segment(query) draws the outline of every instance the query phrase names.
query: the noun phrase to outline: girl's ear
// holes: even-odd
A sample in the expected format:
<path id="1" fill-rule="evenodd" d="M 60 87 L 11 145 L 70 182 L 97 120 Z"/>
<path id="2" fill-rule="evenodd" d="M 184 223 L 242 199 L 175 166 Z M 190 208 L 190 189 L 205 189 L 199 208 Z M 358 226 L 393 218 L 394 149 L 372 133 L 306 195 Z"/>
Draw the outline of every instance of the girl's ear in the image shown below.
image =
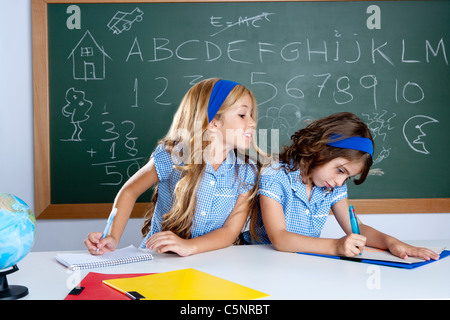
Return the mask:
<path id="1" fill-rule="evenodd" d="M 211 122 L 208 125 L 208 130 L 212 132 L 216 132 L 221 126 L 221 121 L 214 118 L 213 118 Z"/>

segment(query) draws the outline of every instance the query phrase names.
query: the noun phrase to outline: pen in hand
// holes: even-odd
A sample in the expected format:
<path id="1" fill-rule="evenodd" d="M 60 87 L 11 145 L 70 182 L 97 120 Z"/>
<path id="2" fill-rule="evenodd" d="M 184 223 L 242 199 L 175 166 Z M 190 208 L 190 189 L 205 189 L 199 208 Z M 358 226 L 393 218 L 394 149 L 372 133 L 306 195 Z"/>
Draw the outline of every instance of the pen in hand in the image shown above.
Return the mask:
<path id="1" fill-rule="evenodd" d="M 114 208 L 110 214 L 106 225 L 102 235 L 100 239 L 100 240 L 105 238 L 108 234 L 110 230 L 112 223 L 115 217 L 118 210 L 117 208 Z M 97 254 L 99 250 L 99 248 L 97 248 L 96 253 Z"/>
<path id="2" fill-rule="evenodd" d="M 356 234 L 360 234 L 359 226 L 358 221 L 356 217 L 355 211 L 352 205 L 350 205 L 349 208 L 350 221 L 352 230 L 352 233 Z M 361 253 L 358 254 L 361 255 Z"/>
<path id="3" fill-rule="evenodd" d="M 357 217 L 356 219 L 355 211 L 352 205 L 350 205 L 349 208 L 350 220 L 352 231 L 352 233 L 356 234 L 360 234 L 360 232 Z"/>

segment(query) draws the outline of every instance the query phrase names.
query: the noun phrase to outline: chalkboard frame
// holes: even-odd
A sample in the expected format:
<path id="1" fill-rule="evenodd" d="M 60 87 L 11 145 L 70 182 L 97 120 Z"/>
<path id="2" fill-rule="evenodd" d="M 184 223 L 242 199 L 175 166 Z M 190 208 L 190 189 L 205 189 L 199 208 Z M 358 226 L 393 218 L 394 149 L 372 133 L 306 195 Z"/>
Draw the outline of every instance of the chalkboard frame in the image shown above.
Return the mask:
<path id="1" fill-rule="evenodd" d="M 161 0 L 157 1 L 145 0 L 123 0 L 119 1 L 107 0 L 31 0 L 32 16 L 33 85 L 34 125 L 35 191 L 35 214 L 38 219 L 81 219 L 104 218 L 108 216 L 113 203 L 79 204 L 51 204 L 50 144 L 49 117 L 49 85 L 48 40 L 47 7 L 48 3 L 87 3 L 91 2 L 100 3 L 132 2 L 137 3 L 166 2 L 174 3 L 181 2 L 209 2 L 198 0 Z M 418 198 L 416 199 L 355 199 L 351 201 L 359 214 L 417 213 L 450 213 L 450 198 Z M 143 216 L 147 203 L 137 203 L 130 217 L 138 218 Z M 267 0 L 227 0 L 234 2 L 270 2 Z M 295 0 L 283 0 L 287 1 L 297 1 Z M 316 1 L 326 1 L 324 0 L 312 0 Z M 271 2 L 278 2 L 273 0 Z"/>

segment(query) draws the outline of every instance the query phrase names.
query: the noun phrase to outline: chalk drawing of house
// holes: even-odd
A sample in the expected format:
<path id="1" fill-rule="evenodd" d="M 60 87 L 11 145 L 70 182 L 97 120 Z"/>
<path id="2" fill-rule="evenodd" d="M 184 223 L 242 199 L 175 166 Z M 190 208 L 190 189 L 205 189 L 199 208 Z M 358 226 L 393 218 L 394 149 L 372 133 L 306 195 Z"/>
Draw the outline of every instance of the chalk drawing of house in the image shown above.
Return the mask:
<path id="1" fill-rule="evenodd" d="M 71 52 L 67 59 L 72 58 L 73 68 L 73 78 L 76 80 L 101 80 L 105 79 L 106 70 L 105 69 L 106 65 L 105 61 L 107 57 L 112 60 L 106 53 L 103 47 L 100 47 L 88 29 L 83 36 Z"/>

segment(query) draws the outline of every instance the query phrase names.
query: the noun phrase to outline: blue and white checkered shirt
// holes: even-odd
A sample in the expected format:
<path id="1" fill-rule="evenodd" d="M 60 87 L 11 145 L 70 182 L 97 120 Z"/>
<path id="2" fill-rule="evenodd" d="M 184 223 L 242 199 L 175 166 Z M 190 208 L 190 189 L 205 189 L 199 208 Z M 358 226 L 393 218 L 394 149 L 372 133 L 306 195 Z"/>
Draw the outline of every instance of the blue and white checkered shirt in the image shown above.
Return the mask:
<path id="1" fill-rule="evenodd" d="M 287 173 L 285 166 L 275 163 L 263 170 L 260 178 L 258 195 L 266 196 L 279 202 L 282 206 L 286 223 L 287 231 L 302 235 L 314 237 L 319 237 L 332 206 L 339 201 L 347 197 L 347 188 L 346 184 L 340 187 L 335 187 L 332 191 L 328 191 L 326 188 L 314 186 L 311 192 L 311 199 L 308 200 L 305 184 L 302 183 L 299 170 Z M 259 210 L 256 231 L 261 241 L 257 243 L 267 244 L 271 243 L 262 222 L 261 213 Z M 244 234 L 244 238 L 247 243 L 252 243 L 249 232 L 247 230 Z"/>
<path id="2" fill-rule="evenodd" d="M 244 163 L 240 156 L 236 157 L 234 151 L 231 151 L 225 160 L 216 171 L 212 168 L 211 164 L 207 162 L 199 187 L 196 198 L 197 202 L 191 229 L 191 238 L 200 236 L 222 227 L 235 205 L 237 199 L 239 195 L 248 191 L 254 187 L 256 176 L 256 166 L 251 164 Z M 161 231 L 163 215 L 169 211 L 175 200 L 174 189 L 181 176 L 179 171 L 174 170 L 174 164 L 179 165 L 178 159 L 168 153 L 163 145 L 159 145 L 152 155 L 159 180 L 158 189 L 158 197 L 149 232 L 142 242 L 140 247 L 145 249 L 145 242 L 154 234 Z"/>

